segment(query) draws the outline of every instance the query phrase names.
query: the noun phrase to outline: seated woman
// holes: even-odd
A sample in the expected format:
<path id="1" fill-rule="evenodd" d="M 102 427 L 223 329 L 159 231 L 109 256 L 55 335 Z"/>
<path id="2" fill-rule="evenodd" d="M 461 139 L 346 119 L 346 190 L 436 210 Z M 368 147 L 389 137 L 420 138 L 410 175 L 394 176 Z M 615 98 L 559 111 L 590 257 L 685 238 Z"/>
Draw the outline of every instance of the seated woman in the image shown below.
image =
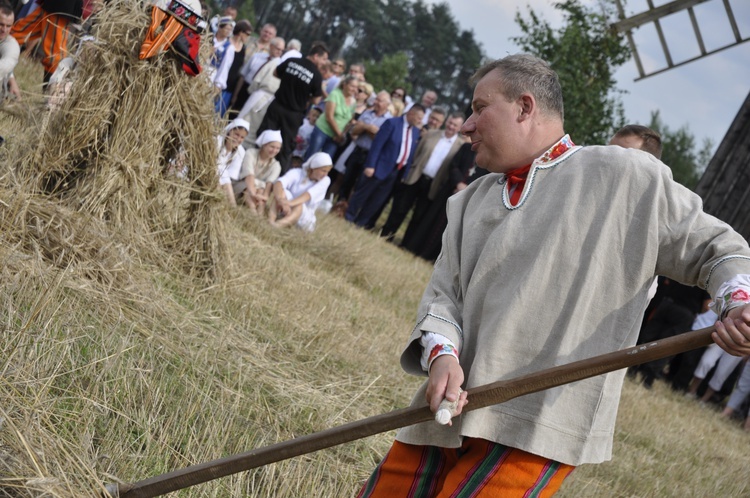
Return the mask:
<path id="1" fill-rule="evenodd" d="M 225 194 L 230 205 L 236 206 L 236 199 L 231 182 L 239 180 L 240 172 L 245 154 L 245 151 L 241 144 L 247 135 L 249 128 L 249 123 L 245 120 L 238 118 L 229 123 L 224 130 L 224 134 L 217 137 L 218 148 L 217 171 L 219 178 L 220 190 Z"/>
<path id="2" fill-rule="evenodd" d="M 332 167 L 333 161 L 327 153 L 320 152 L 314 154 L 299 168 L 291 169 L 274 184 L 272 202 L 269 209 L 269 222 L 275 227 L 286 227 L 295 224 L 302 229 L 311 233 L 314 229 L 316 222 L 315 211 L 317 206 L 324 198 L 331 179 L 327 176 Z"/>
<path id="3" fill-rule="evenodd" d="M 281 173 L 281 165 L 275 158 L 281 149 L 282 139 L 280 131 L 276 130 L 266 130 L 256 139 L 256 144 L 260 149 L 252 148 L 246 150 L 240 173 L 240 180 L 233 185 L 235 194 L 243 197 L 246 205 L 254 213 L 264 213 L 267 201 L 273 189 L 273 185 Z"/>

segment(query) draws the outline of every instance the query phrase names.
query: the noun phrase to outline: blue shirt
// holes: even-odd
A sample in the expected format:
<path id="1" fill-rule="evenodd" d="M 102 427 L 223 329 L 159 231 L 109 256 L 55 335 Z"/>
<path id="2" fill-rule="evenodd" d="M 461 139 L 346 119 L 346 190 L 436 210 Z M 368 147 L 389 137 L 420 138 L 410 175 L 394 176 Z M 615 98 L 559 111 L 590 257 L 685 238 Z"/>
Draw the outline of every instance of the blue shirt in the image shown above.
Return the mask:
<path id="1" fill-rule="evenodd" d="M 393 116 L 387 111 L 381 116 L 377 116 L 374 110 L 370 109 L 361 114 L 357 121 L 366 124 L 373 124 L 379 127 L 388 119 Z M 369 133 L 362 133 L 356 140 L 355 144 L 365 150 L 369 150 L 372 144 L 373 138 Z"/>

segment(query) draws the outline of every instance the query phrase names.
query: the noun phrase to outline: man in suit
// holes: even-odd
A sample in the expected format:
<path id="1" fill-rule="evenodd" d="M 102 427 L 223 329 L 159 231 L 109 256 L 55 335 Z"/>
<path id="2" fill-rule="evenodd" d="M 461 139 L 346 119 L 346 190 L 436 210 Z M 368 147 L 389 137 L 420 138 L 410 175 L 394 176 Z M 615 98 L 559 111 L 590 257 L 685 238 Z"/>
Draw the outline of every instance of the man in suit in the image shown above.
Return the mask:
<path id="1" fill-rule="evenodd" d="M 438 95 L 436 91 L 432 90 L 427 90 L 423 95 L 420 101 L 421 106 L 425 109 L 425 114 L 423 118 L 421 123 L 422 127 L 427 125 L 430 116 L 438 99 Z M 409 104 L 406 108 L 406 112 L 410 109 L 413 104 Z"/>
<path id="2" fill-rule="evenodd" d="M 389 216 L 381 231 L 381 235 L 391 241 L 411 208 L 415 206 L 411 225 L 416 225 L 429 206 L 428 196 L 434 179 L 442 168 L 447 168 L 451 161 L 463 142 L 458 133 L 464 121 L 464 117 L 459 113 L 455 113 L 447 120 L 445 130 L 429 130 L 423 135 L 416 151 L 413 166 L 403 180 L 394 187 L 393 202 Z"/>
<path id="3" fill-rule="evenodd" d="M 426 124 L 422 127 L 421 132 L 424 135 L 425 132 L 429 130 L 437 130 L 441 129 L 446 119 L 448 113 L 445 108 L 438 106 L 434 106 L 431 112 Z"/>
<path id="4" fill-rule="evenodd" d="M 372 219 L 386 201 L 393 187 L 404 175 L 408 174 L 420 135 L 419 127 L 424 116 L 424 108 L 416 103 L 404 116 L 389 119 L 384 122 L 374 139 L 366 160 L 363 172 L 350 199 L 345 218 L 361 227 L 372 228 L 376 220 Z"/>

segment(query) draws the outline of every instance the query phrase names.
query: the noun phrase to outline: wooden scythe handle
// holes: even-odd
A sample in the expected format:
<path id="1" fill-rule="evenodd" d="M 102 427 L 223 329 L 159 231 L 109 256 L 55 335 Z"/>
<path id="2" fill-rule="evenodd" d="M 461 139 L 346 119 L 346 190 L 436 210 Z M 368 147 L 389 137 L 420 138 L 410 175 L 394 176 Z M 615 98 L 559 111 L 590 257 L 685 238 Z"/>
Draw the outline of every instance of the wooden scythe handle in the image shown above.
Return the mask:
<path id="1" fill-rule="evenodd" d="M 427 405 L 401 409 L 239 454 L 184 468 L 133 483 L 119 485 L 110 495 L 124 498 L 150 498 L 243 471 L 248 470 L 384 432 L 435 419 Z M 468 390 L 470 402 L 462 411 L 466 412 L 504 402 L 517 397 L 669 356 L 712 344 L 713 326 L 662 340 L 547 369 L 517 378 L 476 387 Z"/>

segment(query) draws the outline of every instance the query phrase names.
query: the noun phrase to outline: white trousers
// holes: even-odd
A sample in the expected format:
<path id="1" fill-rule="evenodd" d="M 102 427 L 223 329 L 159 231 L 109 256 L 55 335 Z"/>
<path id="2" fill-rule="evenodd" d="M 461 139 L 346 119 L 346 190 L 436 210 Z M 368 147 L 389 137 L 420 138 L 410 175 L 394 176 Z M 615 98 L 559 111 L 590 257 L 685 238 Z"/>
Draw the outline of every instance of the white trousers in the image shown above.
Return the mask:
<path id="1" fill-rule="evenodd" d="M 716 365 L 716 369 L 709 383 L 709 387 L 716 392 L 720 391 L 725 381 L 741 361 L 743 357 L 733 356 L 726 352 L 716 344 L 711 344 L 703 354 L 699 363 L 694 372 L 694 376 L 700 379 L 704 379 L 712 368 Z"/>

